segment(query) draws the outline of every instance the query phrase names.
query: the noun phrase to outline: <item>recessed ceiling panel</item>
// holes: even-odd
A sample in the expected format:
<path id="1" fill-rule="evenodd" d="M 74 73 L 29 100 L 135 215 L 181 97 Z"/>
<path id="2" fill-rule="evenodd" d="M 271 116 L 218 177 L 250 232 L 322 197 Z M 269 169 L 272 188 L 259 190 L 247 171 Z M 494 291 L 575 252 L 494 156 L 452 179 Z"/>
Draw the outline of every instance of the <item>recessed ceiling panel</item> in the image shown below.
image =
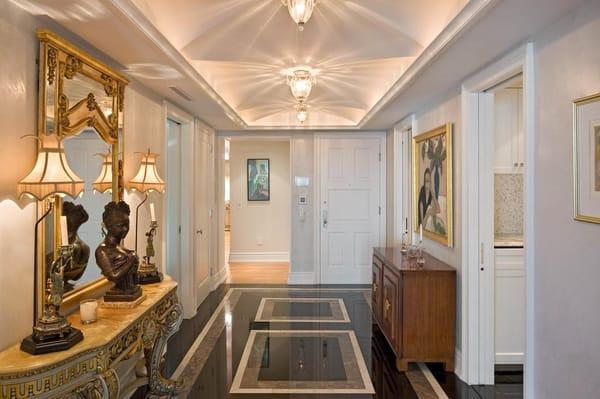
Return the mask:
<path id="1" fill-rule="evenodd" d="M 306 25 L 304 31 L 299 31 L 280 0 L 134 0 L 135 4 L 185 57 L 208 83 L 246 123 L 249 128 L 306 126 L 333 127 L 356 127 L 361 120 L 390 89 L 417 57 L 466 4 L 468 0 L 426 0 L 414 1 L 386 0 L 319 0 L 312 17 Z M 317 83 L 308 100 L 310 118 L 302 125 L 297 121 L 294 107 L 295 101 L 286 83 L 286 70 L 300 65 L 310 66 L 317 74 Z"/>

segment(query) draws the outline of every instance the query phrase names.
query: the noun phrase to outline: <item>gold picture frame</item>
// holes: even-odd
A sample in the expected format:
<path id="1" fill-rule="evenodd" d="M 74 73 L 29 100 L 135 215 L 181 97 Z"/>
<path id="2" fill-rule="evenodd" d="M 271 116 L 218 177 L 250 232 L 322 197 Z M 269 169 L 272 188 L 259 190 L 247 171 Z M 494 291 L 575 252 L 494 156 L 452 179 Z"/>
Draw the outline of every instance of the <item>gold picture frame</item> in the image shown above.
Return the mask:
<path id="1" fill-rule="evenodd" d="M 453 248 L 453 127 L 451 123 L 447 124 L 413 137 L 413 225 L 416 233 L 418 231 L 423 223 L 423 236 Z"/>
<path id="2" fill-rule="evenodd" d="M 579 221 L 600 224 L 600 92 L 592 95 L 573 100 L 573 151 L 574 219 Z"/>

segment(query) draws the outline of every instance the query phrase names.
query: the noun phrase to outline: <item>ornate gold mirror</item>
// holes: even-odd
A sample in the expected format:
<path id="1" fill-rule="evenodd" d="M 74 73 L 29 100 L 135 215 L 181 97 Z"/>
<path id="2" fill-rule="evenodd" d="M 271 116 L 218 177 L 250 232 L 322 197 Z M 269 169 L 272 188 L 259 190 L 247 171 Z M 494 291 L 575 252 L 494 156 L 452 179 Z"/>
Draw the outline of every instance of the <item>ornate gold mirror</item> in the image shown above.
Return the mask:
<path id="1" fill-rule="evenodd" d="M 73 268 L 65 271 L 65 307 L 70 308 L 87 292 L 98 289 L 107 284 L 95 262 L 94 251 L 103 238 L 102 221 L 103 208 L 109 201 L 122 199 L 124 186 L 122 177 L 123 163 L 123 116 L 124 90 L 129 81 L 125 77 L 53 33 L 46 30 L 38 30 L 38 37 L 40 42 L 39 109 L 38 135 L 42 141 L 47 136 L 57 136 L 65 153 L 66 161 L 72 170 L 84 183 L 84 191 L 75 199 L 67 198 L 57 200 L 52 217 L 46 218 L 38 240 L 38 263 L 45 266 L 39 268 L 39 281 L 46 281 L 45 271 L 56 255 L 61 241 L 60 216 L 64 213 L 67 218 L 69 241 L 75 249 Z M 38 303 L 42 303 L 43 287 L 37 287 Z"/>

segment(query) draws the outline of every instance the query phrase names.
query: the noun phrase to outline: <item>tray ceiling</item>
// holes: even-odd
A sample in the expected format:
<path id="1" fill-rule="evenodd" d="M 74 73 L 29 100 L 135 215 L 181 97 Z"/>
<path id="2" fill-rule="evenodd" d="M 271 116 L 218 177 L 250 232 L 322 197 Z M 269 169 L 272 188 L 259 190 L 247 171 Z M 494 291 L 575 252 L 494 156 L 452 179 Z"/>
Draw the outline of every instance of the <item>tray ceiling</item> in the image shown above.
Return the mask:
<path id="1" fill-rule="evenodd" d="M 299 127 L 294 110 L 294 100 L 286 83 L 285 70 L 304 64 L 317 70 L 317 84 L 309 97 L 310 115 L 304 127 L 357 127 L 365 116 L 402 76 L 405 71 L 466 4 L 467 0 L 320 0 L 311 19 L 301 33 L 280 0 L 133 0 L 136 6 L 185 58 L 249 128 Z"/>

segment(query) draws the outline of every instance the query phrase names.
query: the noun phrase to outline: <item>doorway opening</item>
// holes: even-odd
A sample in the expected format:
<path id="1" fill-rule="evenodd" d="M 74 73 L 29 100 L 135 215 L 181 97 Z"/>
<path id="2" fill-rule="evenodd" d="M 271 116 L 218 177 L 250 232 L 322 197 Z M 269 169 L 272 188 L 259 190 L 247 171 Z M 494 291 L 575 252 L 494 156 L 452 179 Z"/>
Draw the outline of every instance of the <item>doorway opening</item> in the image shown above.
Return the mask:
<path id="1" fill-rule="evenodd" d="M 534 242 L 533 217 L 534 197 L 533 184 L 534 138 L 534 113 L 533 46 L 529 44 L 514 51 L 465 82 L 462 91 L 464 131 L 462 172 L 462 205 L 463 241 L 461 278 L 462 294 L 462 333 L 459 357 L 460 367 L 457 371 L 462 379 L 472 385 L 488 385 L 508 383 L 507 389 L 524 391 L 526 397 L 531 397 L 533 374 L 533 302 Z"/>
<path id="2" fill-rule="evenodd" d="M 524 227 L 524 194 L 523 173 L 525 166 L 525 147 L 523 123 L 523 75 L 520 73 L 487 90 L 486 93 L 492 95 L 494 104 L 493 113 L 494 126 L 493 135 L 493 202 L 486 205 L 493 208 L 494 253 L 492 258 L 494 299 L 494 383 L 498 388 L 522 393 L 525 340 L 525 258 Z"/>
<path id="3" fill-rule="evenodd" d="M 231 284 L 287 284 L 289 278 L 291 242 L 291 141 L 287 138 L 253 138 L 227 137 L 222 139 L 223 154 L 220 180 L 223 194 L 221 207 L 222 215 L 222 245 L 223 260 L 229 271 L 227 282 Z"/>

